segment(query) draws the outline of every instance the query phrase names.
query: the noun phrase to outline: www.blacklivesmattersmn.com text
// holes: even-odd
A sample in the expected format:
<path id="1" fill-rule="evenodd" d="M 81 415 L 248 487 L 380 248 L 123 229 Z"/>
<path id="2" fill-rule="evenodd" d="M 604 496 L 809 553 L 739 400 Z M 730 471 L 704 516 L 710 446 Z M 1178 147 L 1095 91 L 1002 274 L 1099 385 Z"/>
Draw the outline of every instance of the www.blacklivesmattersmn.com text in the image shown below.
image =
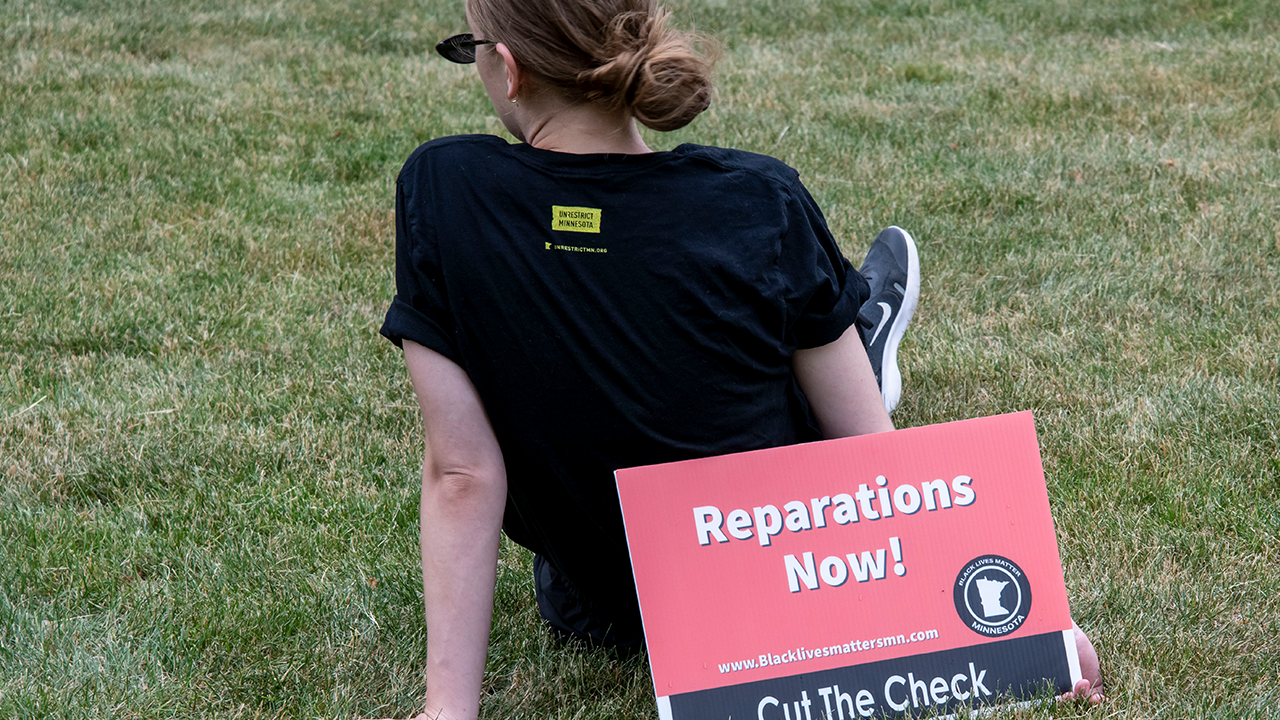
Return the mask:
<path id="1" fill-rule="evenodd" d="M 913 632 L 908 635 L 901 634 L 869 639 L 859 639 L 812 649 L 801 647 L 790 649 L 782 653 L 762 653 L 755 657 L 717 665 L 721 674 L 793 663 L 839 655 L 854 653 L 887 647 L 938 639 L 940 633 L 935 629 L 921 631 Z"/>

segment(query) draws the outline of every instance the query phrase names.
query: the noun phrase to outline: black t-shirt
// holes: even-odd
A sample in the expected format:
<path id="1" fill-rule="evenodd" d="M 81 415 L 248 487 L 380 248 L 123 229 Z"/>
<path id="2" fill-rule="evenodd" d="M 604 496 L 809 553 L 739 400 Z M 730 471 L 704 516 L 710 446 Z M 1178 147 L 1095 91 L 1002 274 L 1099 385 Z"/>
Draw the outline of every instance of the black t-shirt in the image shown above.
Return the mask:
<path id="1" fill-rule="evenodd" d="M 397 344 L 406 338 L 444 355 L 465 369 L 483 402 L 506 463 L 508 491 L 504 528 L 513 540 L 545 556 L 598 609 L 625 625 L 640 626 L 613 470 L 818 439 L 803 399 L 789 367 L 793 351 L 834 342 L 852 323 L 869 290 L 838 249 L 818 208 L 791 168 L 767 156 L 688 144 L 648 155 L 574 155 L 509 144 L 494 136 L 460 136 L 432 140 L 411 155 L 398 178 L 396 197 L 396 295 L 380 332 Z"/>

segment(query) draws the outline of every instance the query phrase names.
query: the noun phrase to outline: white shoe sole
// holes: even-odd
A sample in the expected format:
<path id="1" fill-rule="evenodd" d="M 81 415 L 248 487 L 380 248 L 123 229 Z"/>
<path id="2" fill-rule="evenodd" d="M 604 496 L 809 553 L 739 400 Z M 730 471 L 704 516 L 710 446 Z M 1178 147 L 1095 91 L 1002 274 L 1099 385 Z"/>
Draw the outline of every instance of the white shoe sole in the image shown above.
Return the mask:
<path id="1" fill-rule="evenodd" d="M 902 379 L 896 357 L 898 346 L 903 337 L 917 307 L 920 288 L 919 262 L 917 248 L 910 233 L 897 226 L 889 227 L 902 233 L 906 241 L 908 252 L 908 276 L 902 305 L 899 312 L 890 325 L 881 366 L 881 382 L 882 398 L 887 412 L 891 414 L 895 410 L 901 395 Z"/>

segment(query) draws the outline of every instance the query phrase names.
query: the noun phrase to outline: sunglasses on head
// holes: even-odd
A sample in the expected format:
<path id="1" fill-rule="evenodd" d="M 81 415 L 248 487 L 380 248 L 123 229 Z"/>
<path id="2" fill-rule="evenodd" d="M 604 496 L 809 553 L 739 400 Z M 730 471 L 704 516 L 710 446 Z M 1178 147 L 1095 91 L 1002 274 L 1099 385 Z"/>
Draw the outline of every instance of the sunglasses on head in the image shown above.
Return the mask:
<path id="1" fill-rule="evenodd" d="M 476 46 L 484 44 L 495 44 L 495 41 L 481 40 L 476 40 L 472 33 L 463 33 L 443 39 L 435 46 L 440 55 L 452 62 L 462 64 L 469 64 L 476 62 Z"/>

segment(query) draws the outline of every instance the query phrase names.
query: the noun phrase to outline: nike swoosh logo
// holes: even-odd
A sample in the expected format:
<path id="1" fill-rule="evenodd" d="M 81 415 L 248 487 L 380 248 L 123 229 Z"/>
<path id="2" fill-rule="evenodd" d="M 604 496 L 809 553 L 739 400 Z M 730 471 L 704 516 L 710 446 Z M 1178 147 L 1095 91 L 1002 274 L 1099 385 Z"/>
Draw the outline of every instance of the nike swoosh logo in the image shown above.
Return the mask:
<path id="1" fill-rule="evenodd" d="M 876 339 L 891 317 L 892 312 L 892 308 L 887 302 L 879 302 L 876 304 L 883 309 L 883 315 L 868 345 L 873 345 Z"/>

